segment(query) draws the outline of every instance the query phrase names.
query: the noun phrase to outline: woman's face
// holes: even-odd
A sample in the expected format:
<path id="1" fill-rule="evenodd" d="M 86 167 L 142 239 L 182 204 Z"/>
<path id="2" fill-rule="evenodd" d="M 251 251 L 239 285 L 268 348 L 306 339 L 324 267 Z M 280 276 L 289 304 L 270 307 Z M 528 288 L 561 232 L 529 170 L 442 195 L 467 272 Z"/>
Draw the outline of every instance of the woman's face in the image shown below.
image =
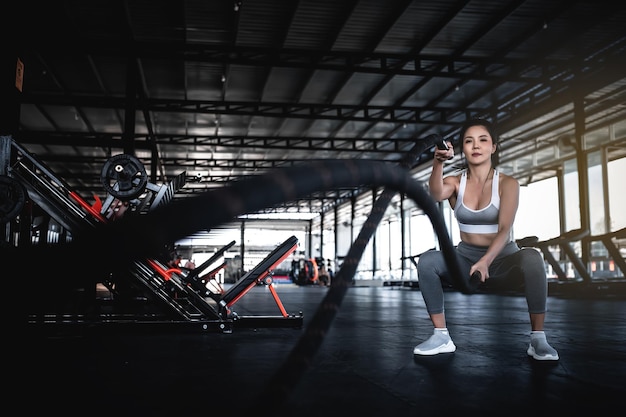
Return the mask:
<path id="1" fill-rule="evenodd" d="M 495 152 L 496 146 L 488 130 L 484 126 L 476 125 L 468 128 L 465 132 L 463 139 L 463 151 L 466 158 L 469 163 L 478 164 L 491 159 L 491 155 Z"/>

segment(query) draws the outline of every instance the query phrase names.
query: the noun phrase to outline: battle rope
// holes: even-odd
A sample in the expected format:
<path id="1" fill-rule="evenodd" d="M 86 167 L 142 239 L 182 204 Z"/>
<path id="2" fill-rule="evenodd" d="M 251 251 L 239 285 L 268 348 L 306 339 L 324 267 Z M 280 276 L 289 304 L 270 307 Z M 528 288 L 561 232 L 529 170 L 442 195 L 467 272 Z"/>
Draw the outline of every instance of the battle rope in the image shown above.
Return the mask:
<path id="1" fill-rule="evenodd" d="M 198 196 L 174 201 L 156 209 L 148 215 L 124 218 L 111 224 L 106 224 L 78 235 L 73 243 L 42 248 L 38 247 L 27 248 L 29 254 L 44 253 L 60 257 L 69 257 L 87 268 L 92 268 L 99 263 L 108 266 L 130 262 L 134 259 L 157 256 L 165 245 L 201 230 L 209 229 L 233 220 L 239 215 L 255 212 L 283 202 L 299 200 L 317 191 L 341 188 L 354 188 L 365 185 L 385 187 L 383 194 L 388 199 L 387 193 L 401 192 L 416 203 L 430 219 L 456 288 L 467 294 L 472 292 L 458 265 L 453 245 L 437 206 L 421 184 L 413 179 L 407 169 L 391 163 L 362 160 L 329 160 L 274 170 L 266 174 L 247 178 L 207 192 Z M 309 365 L 336 313 L 356 271 L 362 253 L 385 210 L 373 210 L 371 216 L 353 244 L 326 297 L 288 358 L 266 387 L 273 391 L 273 395 L 266 395 L 261 403 L 282 397 L 278 392 L 288 392 Z M 45 276 L 36 277 L 37 263 L 33 263 L 28 280 L 45 279 Z M 267 403 L 268 410 L 279 404 Z M 21 275 L 29 274 L 21 265 Z M 9 249 L 8 255 L 13 256 Z"/>

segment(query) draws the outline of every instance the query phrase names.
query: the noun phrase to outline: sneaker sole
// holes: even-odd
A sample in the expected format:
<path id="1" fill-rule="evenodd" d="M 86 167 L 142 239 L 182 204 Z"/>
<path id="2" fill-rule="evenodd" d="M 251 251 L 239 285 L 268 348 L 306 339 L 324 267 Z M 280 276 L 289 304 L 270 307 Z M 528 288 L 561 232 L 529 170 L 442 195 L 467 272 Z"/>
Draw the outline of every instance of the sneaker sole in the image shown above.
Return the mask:
<path id="1" fill-rule="evenodd" d="M 530 345 L 527 351 L 527 354 L 533 358 L 533 359 L 543 361 L 549 360 L 554 361 L 559 360 L 559 356 L 558 355 L 554 356 L 554 355 L 543 356 L 537 355 L 533 347 L 531 346 Z"/>
<path id="2" fill-rule="evenodd" d="M 442 353 L 450 353 L 455 352 L 456 348 L 456 347 L 451 341 L 446 344 L 430 350 L 425 351 L 421 351 L 416 349 L 414 349 L 414 355 L 426 356 L 430 356 Z"/>

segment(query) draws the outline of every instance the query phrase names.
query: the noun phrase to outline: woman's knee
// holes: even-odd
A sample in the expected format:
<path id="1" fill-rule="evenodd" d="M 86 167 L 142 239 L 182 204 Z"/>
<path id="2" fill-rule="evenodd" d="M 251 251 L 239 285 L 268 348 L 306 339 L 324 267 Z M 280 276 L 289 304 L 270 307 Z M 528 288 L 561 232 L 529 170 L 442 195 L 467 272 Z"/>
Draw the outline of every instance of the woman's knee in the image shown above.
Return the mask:
<path id="1" fill-rule="evenodd" d="M 523 271 L 528 274 L 535 275 L 541 275 L 545 274 L 545 264 L 543 258 L 540 253 L 536 250 L 532 248 L 522 248 L 519 252 L 519 265 Z"/>
<path id="2" fill-rule="evenodd" d="M 430 250 L 421 254 L 418 260 L 417 264 L 418 274 L 420 270 L 421 271 L 434 271 L 439 268 L 440 260 L 442 257 L 441 252 L 436 250 Z"/>

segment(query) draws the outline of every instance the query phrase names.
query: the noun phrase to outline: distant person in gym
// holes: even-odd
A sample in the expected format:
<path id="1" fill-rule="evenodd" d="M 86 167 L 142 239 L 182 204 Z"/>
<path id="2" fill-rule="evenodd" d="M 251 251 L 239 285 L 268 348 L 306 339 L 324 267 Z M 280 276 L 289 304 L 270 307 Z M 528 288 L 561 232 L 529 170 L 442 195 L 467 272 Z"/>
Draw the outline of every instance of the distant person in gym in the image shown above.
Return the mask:
<path id="1" fill-rule="evenodd" d="M 325 286 L 329 286 L 331 285 L 331 281 L 329 272 L 327 269 L 323 259 L 321 259 L 319 265 L 319 281 L 321 285 Z"/>
<path id="2" fill-rule="evenodd" d="M 461 241 L 455 249 L 461 270 L 468 272 L 462 279 L 479 281 L 483 283 L 487 280 L 506 280 L 513 269 L 518 268 L 523 276 L 531 329 L 527 355 L 537 360 L 559 360 L 558 352 L 547 342 L 544 327 L 547 299 L 547 279 L 543 259 L 539 252 L 532 248 L 520 248 L 512 238 L 512 229 L 519 202 L 519 184 L 516 179 L 498 171 L 493 165 L 492 156 L 496 152 L 498 138 L 493 125 L 485 119 L 469 119 L 461 130 L 461 147 L 467 166 L 460 174 L 443 177 L 443 164 L 455 154 L 451 143 L 442 144 L 435 149 L 433 167 L 429 180 L 429 193 L 438 202 L 448 199 L 459 225 Z M 414 355 L 432 355 L 455 352 L 456 347 L 447 328 L 444 306 L 444 292 L 441 281 L 453 283 L 442 252 L 434 249 L 421 254 L 417 265 L 419 286 L 434 330 L 432 335 L 414 348 Z"/>

